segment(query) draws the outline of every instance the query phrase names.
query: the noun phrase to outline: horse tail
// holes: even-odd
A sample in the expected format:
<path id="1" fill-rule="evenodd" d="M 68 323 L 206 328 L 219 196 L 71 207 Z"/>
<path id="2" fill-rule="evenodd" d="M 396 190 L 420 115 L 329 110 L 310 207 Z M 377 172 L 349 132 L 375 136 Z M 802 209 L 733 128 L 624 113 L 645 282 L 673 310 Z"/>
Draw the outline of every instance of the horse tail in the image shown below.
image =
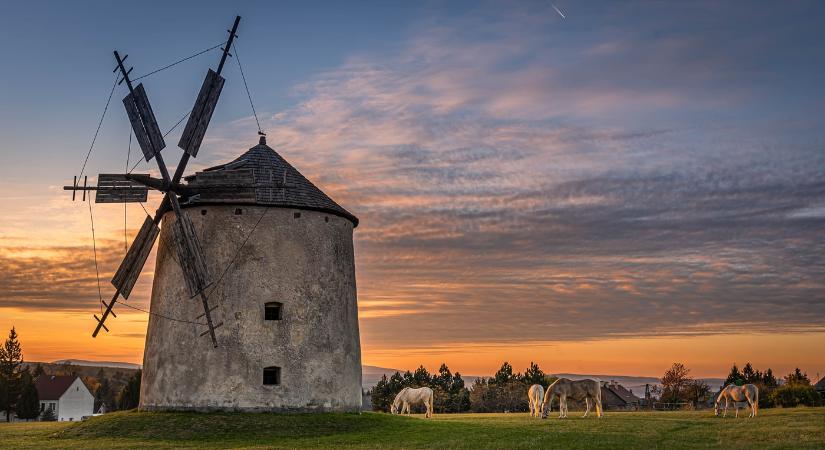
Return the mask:
<path id="1" fill-rule="evenodd" d="M 759 391 L 758 387 L 755 387 L 755 397 L 754 412 L 754 416 L 758 415 L 759 405 Z"/>

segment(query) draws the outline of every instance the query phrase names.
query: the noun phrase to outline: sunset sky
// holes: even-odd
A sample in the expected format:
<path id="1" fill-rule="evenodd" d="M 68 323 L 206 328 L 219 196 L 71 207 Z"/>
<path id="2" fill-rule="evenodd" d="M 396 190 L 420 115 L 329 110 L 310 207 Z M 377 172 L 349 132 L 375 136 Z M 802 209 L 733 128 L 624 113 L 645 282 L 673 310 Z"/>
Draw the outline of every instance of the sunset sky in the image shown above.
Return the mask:
<path id="1" fill-rule="evenodd" d="M 363 363 L 387 367 L 436 369 L 442 361 L 465 374 L 489 375 L 506 359 L 519 371 L 535 360 L 547 371 L 660 376 L 673 361 L 683 362 L 698 376 L 724 376 L 733 362 L 785 374 L 797 365 L 812 376 L 825 375 L 825 23 L 824 2 L 601 2 L 562 0 L 553 3 L 568 17 L 564 20 L 547 1 L 501 2 L 199 2 L 197 8 L 177 2 L 5 2 L 0 17 L 0 38 L 5 43 L 0 74 L 0 333 L 16 325 L 28 360 L 84 359 L 141 362 L 148 315 L 119 306 L 109 334 L 91 339 L 98 299 L 88 205 L 61 190 L 79 173 L 114 80 L 112 49 L 127 53 L 137 76 L 221 42 L 236 13 L 242 16 L 237 50 L 269 144 L 340 204 L 360 218 L 355 243 Z M 224 74 L 228 79 L 206 140 L 187 173 L 230 160 L 257 143 L 256 129 L 236 61 L 229 61 Z M 167 130 L 191 107 L 207 68 L 216 66 L 220 53 L 212 51 L 143 80 L 162 130 Z M 89 175 L 124 171 L 130 129 L 121 101 L 127 87 L 117 87 L 86 170 Z M 92 204 L 103 299 L 112 297 L 110 279 L 124 253 L 124 206 Z M 152 255 L 129 303 L 147 309 L 155 259 Z M 145 215 L 138 204 L 127 205 L 126 236 L 130 243 Z M 166 159 L 177 161 L 179 128 L 167 138 Z M 137 172 L 157 174 L 155 161 L 139 164 Z M 146 207 L 154 209 L 160 198 L 155 192 Z"/>

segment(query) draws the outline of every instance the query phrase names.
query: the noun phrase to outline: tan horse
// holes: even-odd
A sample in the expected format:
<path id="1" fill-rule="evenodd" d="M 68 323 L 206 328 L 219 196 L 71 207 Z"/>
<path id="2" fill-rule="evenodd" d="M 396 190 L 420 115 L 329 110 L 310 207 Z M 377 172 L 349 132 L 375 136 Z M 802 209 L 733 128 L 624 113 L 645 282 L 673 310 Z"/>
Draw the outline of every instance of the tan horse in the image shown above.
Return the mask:
<path id="1" fill-rule="evenodd" d="M 730 401 L 734 403 L 734 405 L 737 419 L 738 417 L 738 409 L 737 402 L 747 402 L 751 409 L 750 418 L 755 417 L 758 413 L 758 387 L 752 384 L 746 384 L 742 386 L 730 385 L 724 387 L 715 401 L 715 415 L 718 416 L 720 411 L 720 402 L 724 399 L 725 403 L 723 416 L 725 418 Z"/>
<path id="2" fill-rule="evenodd" d="M 533 384 L 528 391 L 528 399 L 531 417 L 541 417 L 541 407 L 542 401 L 544 394 L 544 389 L 542 385 L 538 384 Z"/>
<path id="3" fill-rule="evenodd" d="M 575 381 L 565 378 L 560 378 L 552 384 L 546 390 L 542 406 L 542 418 L 546 418 L 551 406 L 553 396 L 558 394 L 559 398 L 560 413 L 559 418 L 566 418 L 568 414 L 567 403 L 568 398 L 580 401 L 585 401 L 586 405 L 586 410 L 583 417 L 587 417 L 590 410 L 590 402 L 592 401 L 596 410 L 597 418 L 603 417 L 601 394 L 601 381 L 589 379 Z"/>
<path id="4" fill-rule="evenodd" d="M 410 408 L 411 404 L 423 403 L 427 409 L 424 417 L 431 418 L 433 414 L 433 402 L 434 394 L 432 389 L 428 387 L 414 388 L 404 387 L 396 396 L 391 407 L 391 414 L 410 414 Z"/>

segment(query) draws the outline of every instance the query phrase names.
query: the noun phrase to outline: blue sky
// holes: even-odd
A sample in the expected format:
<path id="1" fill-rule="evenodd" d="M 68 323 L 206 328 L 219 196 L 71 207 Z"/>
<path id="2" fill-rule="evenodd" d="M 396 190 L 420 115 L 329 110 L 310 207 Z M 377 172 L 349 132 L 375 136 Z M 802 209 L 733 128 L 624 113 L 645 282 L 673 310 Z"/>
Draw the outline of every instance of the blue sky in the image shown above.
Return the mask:
<path id="1" fill-rule="evenodd" d="M 0 37 L 10 45 L 0 75 L 0 189 L 9 218 L 0 227 L 8 287 L 0 308 L 48 308 L 78 313 L 96 304 L 88 242 L 88 212 L 58 189 L 78 172 L 113 80 L 113 48 L 127 54 L 139 75 L 222 41 L 235 13 L 243 16 L 238 44 L 252 94 L 270 145 L 362 221 L 355 236 L 364 347 L 390 360 L 413 345 L 402 336 L 418 332 L 417 345 L 440 348 L 482 345 L 516 346 L 522 341 L 548 346 L 632 337 L 742 335 L 779 336 L 800 346 L 822 333 L 825 266 L 822 232 L 825 227 L 825 26 L 825 4 L 818 2 L 556 2 L 568 17 L 563 20 L 546 1 L 515 2 L 201 3 L 142 3 L 131 10 L 117 4 L 84 2 L 83 7 L 37 2 L 6 4 L 0 23 Z M 226 88 L 194 169 L 231 159 L 256 142 L 255 127 L 237 67 L 229 61 Z M 144 80 L 162 129 L 168 129 L 191 105 L 207 67 L 215 67 L 219 54 L 212 52 Z M 120 100 L 126 92 L 118 88 L 88 167 L 91 174 L 122 170 L 129 132 Z M 122 210 L 98 206 L 104 278 L 116 268 L 123 235 Z M 60 272 L 69 257 L 86 276 L 78 281 L 72 272 L 41 287 L 35 266 Z M 710 373 L 750 353 L 738 347 L 702 368 Z M 136 296 L 146 304 L 152 279 L 150 272 Z M 140 209 L 130 211 L 129 231 L 140 224 Z M 44 230 L 58 230 L 51 242 L 39 242 Z M 791 364 L 774 354 L 763 364 Z M 175 132 L 165 152 L 177 155 Z M 810 367 L 825 369 L 822 361 L 809 356 Z"/>

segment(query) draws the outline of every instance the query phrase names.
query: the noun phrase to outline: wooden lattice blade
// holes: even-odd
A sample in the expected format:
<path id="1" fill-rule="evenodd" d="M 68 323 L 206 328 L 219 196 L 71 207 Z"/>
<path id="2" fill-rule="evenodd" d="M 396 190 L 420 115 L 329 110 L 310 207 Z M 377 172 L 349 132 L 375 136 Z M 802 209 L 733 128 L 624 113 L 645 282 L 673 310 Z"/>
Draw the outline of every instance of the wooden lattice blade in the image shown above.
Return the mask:
<path id="1" fill-rule="evenodd" d="M 210 69 L 203 83 L 196 101 L 180 139 L 178 146 L 191 156 L 196 157 L 222 90 L 225 79 L 215 72 Z"/>
<path id="2" fill-rule="evenodd" d="M 207 265 L 192 222 L 188 215 L 183 213 L 178 216 L 173 228 L 173 239 L 179 258 L 179 264 L 183 272 L 184 278 L 191 297 L 198 295 L 208 284 L 209 277 Z"/>
<path id="3" fill-rule="evenodd" d="M 100 174 L 98 177 L 98 183 L 95 201 L 97 203 L 115 203 L 146 202 L 148 194 L 148 189 L 145 185 L 130 179 L 124 174 Z M 144 176 L 148 177 L 148 173 Z"/>
<path id="4" fill-rule="evenodd" d="M 147 216 L 141 228 L 114 276 L 111 282 L 121 294 L 124 298 L 128 298 L 150 253 L 156 239 L 160 231 L 159 227 L 154 222 L 151 217 Z"/>
<path id="5" fill-rule="evenodd" d="M 122 99 L 134 133 L 147 162 L 149 161 L 166 146 L 164 139 L 153 112 L 144 88 L 141 82 L 131 93 Z"/>

